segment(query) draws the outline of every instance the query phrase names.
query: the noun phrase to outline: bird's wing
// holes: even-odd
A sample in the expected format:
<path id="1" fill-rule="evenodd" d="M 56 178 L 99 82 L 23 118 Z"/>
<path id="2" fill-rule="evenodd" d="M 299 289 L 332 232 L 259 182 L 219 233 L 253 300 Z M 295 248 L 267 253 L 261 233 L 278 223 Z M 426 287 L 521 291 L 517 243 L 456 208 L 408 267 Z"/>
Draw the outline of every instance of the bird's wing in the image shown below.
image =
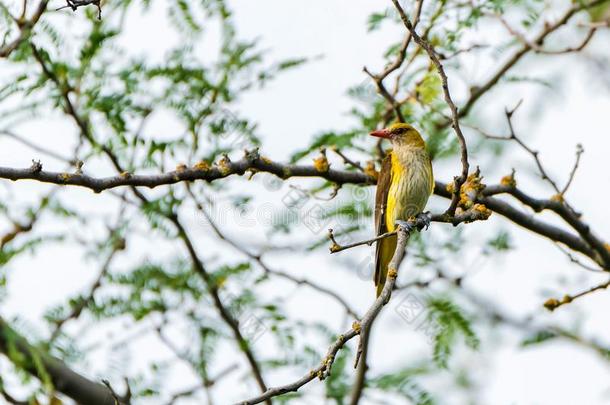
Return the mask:
<path id="1" fill-rule="evenodd" d="M 375 211 L 375 229 L 377 236 L 386 232 L 385 216 L 387 207 L 387 202 L 391 181 L 391 151 L 383 160 L 381 169 L 379 173 L 376 190 Z"/>
<path id="2" fill-rule="evenodd" d="M 434 177 L 432 164 L 430 159 L 428 159 L 428 163 L 430 175 L 430 184 L 431 182 L 430 189 L 430 194 L 432 194 L 434 193 L 435 183 Z"/>
<path id="3" fill-rule="evenodd" d="M 375 229 L 377 236 L 387 232 L 386 221 L 386 216 L 387 202 L 391 181 L 392 174 L 391 165 L 391 152 L 383 159 L 381 170 L 379 174 L 376 191 L 375 212 Z M 374 280 L 377 287 L 380 283 L 382 278 L 385 279 L 384 272 L 383 265 L 387 266 L 382 254 L 383 241 L 379 241 L 376 243 L 375 266 L 375 273 Z"/>

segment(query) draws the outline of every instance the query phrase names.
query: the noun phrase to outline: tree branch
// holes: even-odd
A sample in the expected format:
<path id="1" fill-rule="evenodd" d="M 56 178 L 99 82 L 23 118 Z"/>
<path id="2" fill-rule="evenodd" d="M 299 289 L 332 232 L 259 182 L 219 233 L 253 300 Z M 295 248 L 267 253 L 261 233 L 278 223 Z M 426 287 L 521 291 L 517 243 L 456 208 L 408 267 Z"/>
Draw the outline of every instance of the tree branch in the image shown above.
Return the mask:
<path id="1" fill-rule="evenodd" d="M 229 326 L 240 348 L 243 352 L 251 368 L 254 377 L 261 391 L 266 391 L 266 386 L 260 368 L 247 342 L 241 333 L 238 323 L 221 301 L 217 285 L 205 268 L 196 251 L 190 238 L 176 213 L 159 212 L 170 220 L 177 229 L 179 237 L 185 246 L 193 263 L 194 270 L 205 282 L 208 292 L 211 296 L 214 305 L 223 321 Z M 114 167 L 120 174 L 118 178 L 130 177 L 123 169 L 116 154 L 107 146 L 98 144 L 90 129 L 89 120 L 79 114 L 69 95 L 73 88 L 69 83 L 64 83 L 47 67 L 44 57 L 32 43 L 31 48 L 34 56 L 44 73 L 57 87 L 60 91 L 64 102 L 66 112 L 74 121 L 81 131 L 81 136 L 93 146 L 98 146 L 109 159 Z M 145 195 L 140 192 L 133 184 L 124 184 L 129 186 L 136 197 L 145 205 L 149 202 Z M 29 170 L 30 173 L 42 173 L 42 165 L 35 162 Z M 80 169 L 72 175 L 65 173 L 59 175 L 63 178 L 74 176 L 83 177 Z"/>
<path id="2" fill-rule="evenodd" d="M 214 304 L 224 322 L 229 326 L 240 348 L 243 352 L 249 364 L 256 381 L 259 387 L 263 392 L 267 390 L 259 365 L 251 349 L 249 344 L 240 331 L 238 322 L 224 305 L 221 299 L 217 285 L 205 268 L 196 251 L 185 229 L 176 214 L 167 216 L 177 229 L 179 237 L 185 245 L 193 263 L 194 269 L 203 279 L 212 298 Z M 271 405 L 271 401 L 267 401 L 269 405 Z"/>
<path id="3" fill-rule="evenodd" d="M 569 47 L 559 50 L 549 50 L 535 43 L 528 41 L 524 35 L 512 28 L 504 18 L 500 15 L 497 16 L 508 32 L 516 38 L 521 43 L 529 47 L 537 53 L 541 54 L 554 55 L 578 52 L 586 47 L 593 37 L 596 31 L 600 27 L 596 26 L 590 27 L 590 28 L 587 34 L 578 46 Z"/>
<path id="4" fill-rule="evenodd" d="M 22 42 L 28 39 L 35 25 L 46 10 L 49 0 L 41 0 L 35 12 L 29 20 L 24 20 L 26 8 L 24 4 L 22 16 L 16 20 L 20 30 L 18 37 L 14 40 L 0 49 L 0 58 L 8 57 Z"/>
<path id="5" fill-rule="evenodd" d="M 306 166 L 275 163 L 264 157 L 259 156 L 257 151 L 250 151 L 243 159 L 233 162 L 226 159 L 211 167 L 202 162 L 190 168 L 179 167 L 175 171 L 153 175 L 140 175 L 124 172 L 115 176 L 100 178 L 93 177 L 86 174 L 44 171 L 38 167 L 19 169 L 0 167 L 0 178 L 15 180 L 29 179 L 51 184 L 81 186 L 90 189 L 96 193 L 121 186 L 144 187 L 152 188 L 163 185 L 174 184 L 184 181 L 204 180 L 209 182 L 236 174 L 241 176 L 248 171 L 255 172 L 265 172 L 273 174 L 283 179 L 291 177 L 319 177 L 338 184 L 374 184 L 375 180 L 368 175 L 358 172 L 340 171 L 333 169 L 321 172 L 312 166 Z"/>
<path id="6" fill-rule="evenodd" d="M 388 278 L 384 287 L 380 295 L 373 303 L 361 320 L 354 322 L 351 329 L 340 335 L 329 348 L 327 354 L 318 367 L 312 370 L 307 374 L 295 382 L 274 388 L 271 388 L 261 395 L 244 401 L 239 402 L 235 405 L 253 405 L 264 401 L 270 398 L 290 392 L 294 392 L 317 377 L 323 381 L 330 374 L 332 365 L 335 359 L 337 352 L 350 340 L 360 334 L 360 343 L 356 360 L 357 362 L 362 352 L 363 344 L 365 335 L 369 333 L 371 324 L 383 307 L 389 301 L 398 273 L 398 269 L 403 259 L 406 245 L 410 236 L 409 232 L 399 226 L 397 240 L 397 246 L 391 261 L 388 266 Z M 424 226 L 420 219 L 411 223 L 419 228 Z"/>
<path id="7" fill-rule="evenodd" d="M 570 303 L 576 299 L 592 293 L 599 290 L 604 290 L 610 287 L 610 281 L 608 281 L 573 295 L 566 295 L 560 300 L 553 298 L 548 299 L 544 304 L 544 307 L 551 311 L 552 311 L 559 307 Z"/>
<path id="8" fill-rule="evenodd" d="M 39 164 L 26 169 L 0 168 L 0 177 L 13 180 L 30 179 L 56 184 L 66 184 L 82 186 L 97 192 L 121 186 L 145 186 L 151 188 L 166 184 L 173 184 L 183 181 L 205 180 L 209 182 L 236 174 L 241 175 L 248 171 L 270 173 L 285 179 L 292 177 L 316 177 L 340 184 L 355 184 L 368 185 L 376 183 L 372 177 L 360 172 L 354 172 L 331 169 L 322 173 L 312 166 L 292 165 L 273 162 L 255 152 L 247 152 L 247 157 L 234 162 L 225 159 L 211 168 L 206 164 L 198 164 L 191 168 L 184 168 L 171 172 L 155 175 L 121 175 L 104 178 L 97 178 L 82 174 L 72 174 L 43 171 Z M 556 201 L 534 199 L 515 187 L 499 185 L 487 187 L 475 201 L 536 233 L 561 243 L 576 251 L 583 253 L 610 270 L 610 258 L 605 263 L 599 259 L 610 254 L 601 240 L 593 235 L 589 227 L 585 224 L 570 210 Z M 534 219 L 505 202 L 491 197 L 503 193 L 509 194 L 534 210 L 551 209 L 558 214 L 581 235 L 585 235 L 587 239 L 583 239 L 560 228 Z M 447 183 L 436 181 L 434 193 L 439 196 L 451 199 L 453 194 L 447 191 Z M 453 215 L 435 219 L 455 224 L 464 223 L 463 214 Z M 588 240 L 595 241 L 595 249 L 590 248 Z"/>
<path id="9" fill-rule="evenodd" d="M 334 299 L 345 309 L 346 313 L 355 318 L 359 317 L 355 310 L 349 305 L 345 299 L 335 292 L 323 286 L 309 280 L 302 278 L 298 278 L 290 274 L 277 270 L 271 268 L 263 261 L 261 253 L 256 254 L 243 247 L 238 243 L 225 235 L 220 229 L 196 197 L 190 188 L 187 183 L 187 190 L 191 197 L 195 203 L 197 208 L 204 216 L 214 232 L 220 239 L 228 244 L 238 251 L 252 260 L 256 261 L 266 274 L 271 275 L 288 280 L 298 285 L 306 285 L 313 289 Z"/>
<path id="10" fill-rule="evenodd" d="M 458 110 L 450 94 L 448 84 L 448 78 L 436 52 L 431 44 L 416 33 L 415 28 L 397 0 L 392 0 L 392 2 L 399 13 L 404 25 L 411 34 L 414 40 L 419 46 L 425 50 L 440 76 L 445 100 L 451 111 L 451 125 L 458 139 L 460 145 L 462 170 L 460 176 L 456 177 L 454 181 L 454 190 L 450 205 L 446 211 L 447 215 L 452 216 L 455 214 L 460 198 L 461 186 L 467 181 L 469 170 L 468 153 L 466 141 L 461 129 L 459 122 Z"/>
<path id="11" fill-rule="evenodd" d="M 0 318 L 0 351 L 13 361 L 10 354 L 16 350 L 21 357 L 19 366 L 34 376 L 40 379 L 50 378 L 54 388 L 79 403 L 94 405 L 116 405 L 115 398 L 107 388 L 102 384 L 94 382 L 73 371 L 62 361 L 43 352 L 28 342 L 6 323 L 4 319 Z M 121 399 L 120 404 L 128 404 Z"/>
<path id="12" fill-rule="evenodd" d="M 466 103 L 460 108 L 459 117 L 464 117 L 469 113 L 479 99 L 498 83 L 503 76 L 527 54 L 533 49 L 529 44 L 525 44 L 484 83 L 478 86 L 474 87 Z M 547 37 L 569 21 L 575 14 L 583 10 L 592 8 L 603 3 L 608 0 L 595 0 L 588 3 L 580 2 L 573 3 L 563 16 L 554 23 L 545 25 L 544 29 L 530 42 L 534 44 L 543 44 Z M 450 121 L 444 124 L 449 125 Z"/>

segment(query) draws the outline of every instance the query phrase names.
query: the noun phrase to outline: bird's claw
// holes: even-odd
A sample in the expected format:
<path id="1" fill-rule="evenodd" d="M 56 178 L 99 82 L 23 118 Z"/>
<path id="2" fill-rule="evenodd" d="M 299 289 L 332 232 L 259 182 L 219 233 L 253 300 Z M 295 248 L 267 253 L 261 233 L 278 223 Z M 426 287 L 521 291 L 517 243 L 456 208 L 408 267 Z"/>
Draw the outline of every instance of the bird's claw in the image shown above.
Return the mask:
<path id="1" fill-rule="evenodd" d="M 429 212 L 423 212 L 414 217 L 412 217 L 407 220 L 396 220 L 396 224 L 410 233 L 415 230 L 419 228 L 419 224 L 423 224 L 423 227 L 427 230 L 431 223 L 431 216 Z"/>
<path id="2" fill-rule="evenodd" d="M 408 221 L 400 220 L 396 220 L 396 225 L 397 225 L 404 229 L 409 233 L 411 233 L 416 227 L 411 223 Z"/>
<path id="3" fill-rule="evenodd" d="M 423 212 L 417 215 L 417 220 L 422 222 L 423 223 L 426 230 L 428 230 L 429 227 L 431 223 L 431 216 L 430 212 Z"/>

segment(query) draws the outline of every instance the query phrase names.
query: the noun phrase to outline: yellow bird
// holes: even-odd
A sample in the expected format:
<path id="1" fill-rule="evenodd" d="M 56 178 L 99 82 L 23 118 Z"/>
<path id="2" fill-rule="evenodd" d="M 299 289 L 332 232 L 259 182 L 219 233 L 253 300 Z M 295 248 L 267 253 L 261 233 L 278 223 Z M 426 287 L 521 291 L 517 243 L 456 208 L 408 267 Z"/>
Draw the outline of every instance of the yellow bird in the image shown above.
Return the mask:
<path id="1" fill-rule="evenodd" d="M 394 231 L 397 224 L 407 226 L 406 220 L 421 215 L 434 188 L 434 183 L 432 167 L 425 143 L 418 131 L 409 124 L 403 123 L 396 123 L 387 128 L 371 132 L 370 135 L 391 140 L 393 148 L 384 159 L 377 183 L 375 211 L 375 226 L 377 235 Z M 397 238 L 395 235 L 378 241 L 376 245 L 375 274 L 374 279 L 378 297 L 381 293 L 385 283 L 388 271 L 388 266 L 396 248 Z M 429 217 L 425 216 L 425 221 L 429 224 Z"/>

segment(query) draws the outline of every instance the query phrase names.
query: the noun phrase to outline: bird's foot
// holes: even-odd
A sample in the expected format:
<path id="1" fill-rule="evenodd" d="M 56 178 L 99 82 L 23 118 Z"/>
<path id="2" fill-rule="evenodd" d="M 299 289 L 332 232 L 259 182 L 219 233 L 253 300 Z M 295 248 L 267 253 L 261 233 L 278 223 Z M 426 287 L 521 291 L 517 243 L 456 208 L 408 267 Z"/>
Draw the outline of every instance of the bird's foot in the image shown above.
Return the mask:
<path id="1" fill-rule="evenodd" d="M 423 212 L 417 215 L 417 220 L 422 222 L 423 223 L 426 230 L 428 229 L 431 223 L 431 218 L 432 220 L 431 213 L 429 212 Z"/>
<path id="2" fill-rule="evenodd" d="M 396 224 L 410 233 L 420 228 L 420 223 L 427 230 L 431 223 L 431 214 L 428 212 L 422 212 L 415 217 L 411 217 L 406 220 L 396 220 Z"/>
<path id="3" fill-rule="evenodd" d="M 404 229 L 409 233 L 410 233 L 417 228 L 414 224 L 414 219 L 410 219 L 406 221 L 404 220 L 396 220 L 396 225 L 397 225 Z"/>

